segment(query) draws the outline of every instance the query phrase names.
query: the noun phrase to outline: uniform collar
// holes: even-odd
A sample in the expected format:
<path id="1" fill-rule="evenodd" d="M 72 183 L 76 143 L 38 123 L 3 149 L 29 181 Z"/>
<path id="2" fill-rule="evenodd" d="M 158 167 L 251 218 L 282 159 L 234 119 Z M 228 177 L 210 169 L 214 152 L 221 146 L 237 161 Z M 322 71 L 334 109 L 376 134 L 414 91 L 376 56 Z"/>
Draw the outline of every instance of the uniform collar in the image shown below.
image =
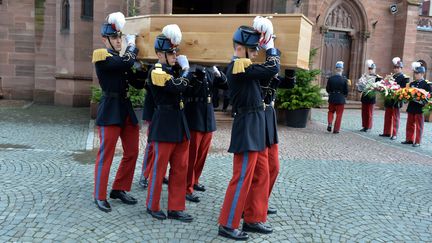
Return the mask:
<path id="1" fill-rule="evenodd" d="M 401 72 L 399 73 L 394 74 L 394 76 L 395 78 L 400 76 L 404 74 Z"/>
<path id="2" fill-rule="evenodd" d="M 119 56 L 119 52 L 116 51 L 112 49 L 108 48 L 107 47 L 107 51 L 111 54 L 114 55 Z"/>

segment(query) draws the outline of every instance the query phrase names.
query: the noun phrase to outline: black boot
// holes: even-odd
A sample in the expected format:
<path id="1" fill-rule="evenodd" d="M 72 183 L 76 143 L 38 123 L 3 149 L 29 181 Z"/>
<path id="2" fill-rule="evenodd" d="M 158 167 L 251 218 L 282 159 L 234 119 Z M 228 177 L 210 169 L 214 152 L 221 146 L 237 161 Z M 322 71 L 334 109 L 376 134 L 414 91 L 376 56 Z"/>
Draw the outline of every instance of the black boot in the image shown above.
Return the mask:
<path id="1" fill-rule="evenodd" d="M 205 186 L 199 183 L 198 184 L 194 184 L 193 187 L 194 190 L 203 192 L 207 190 L 206 189 Z"/>
<path id="2" fill-rule="evenodd" d="M 268 214 L 277 214 L 277 209 L 269 206 L 268 209 L 267 215 Z"/>
<path id="3" fill-rule="evenodd" d="M 264 224 L 260 222 L 256 223 L 249 223 L 243 222 L 243 225 L 242 230 L 246 232 L 253 232 L 265 234 L 269 234 L 273 232 L 273 230 L 270 226 L 264 225 Z"/>
<path id="4" fill-rule="evenodd" d="M 154 218 L 158 219 L 159 220 L 165 220 L 167 218 L 165 214 L 162 210 L 158 211 L 153 211 L 148 208 L 146 209 L 148 210 L 146 210 L 148 214 L 149 214 Z"/>
<path id="5" fill-rule="evenodd" d="M 413 144 L 413 141 L 404 141 L 402 142 L 400 143 L 402 144 Z"/>
<path id="6" fill-rule="evenodd" d="M 119 199 L 124 203 L 130 205 L 136 204 L 138 200 L 129 195 L 124 191 L 120 190 L 112 190 L 110 193 L 110 198 L 115 199 Z"/>
<path id="7" fill-rule="evenodd" d="M 99 200 L 95 199 L 95 203 L 100 210 L 104 212 L 111 212 L 111 210 L 112 210 L 110 205 L 107 200 Z"/>
<path id="8" fill-rule="evenodd" d="M 198 196 L 194 193 L 190 193 L 192 194 L 186 194 L 186 200 L 193 202 L 197 202 L 196 203 L 200 202 L 200 200 Z"/>
<path id="9" fill-rule="evenodd" d="M 191 222 L 193 221 L 193 217 L 190 215 L 182 211 L 168 211 L 168 218 L 173 219 L 175 219 L 184 222 Z"/>
<path id="10" fill-rule="evenodd" d="M 227 227 L 221 226 L 219 226 L 218 235 L 228 238 L 233 239 L 239 241 L 245 241 L 249 239 L 249 237 L 247 233 L 243 231 L 241 231 L 237 229 L 232 229 Z"/>
<path id="11" fill-rule="evenodd" d="M 148 186 L 148 179 L 144 177 L 142 177 L 139 182 L 139 186 L 144 189 L 146 189 Z"/>

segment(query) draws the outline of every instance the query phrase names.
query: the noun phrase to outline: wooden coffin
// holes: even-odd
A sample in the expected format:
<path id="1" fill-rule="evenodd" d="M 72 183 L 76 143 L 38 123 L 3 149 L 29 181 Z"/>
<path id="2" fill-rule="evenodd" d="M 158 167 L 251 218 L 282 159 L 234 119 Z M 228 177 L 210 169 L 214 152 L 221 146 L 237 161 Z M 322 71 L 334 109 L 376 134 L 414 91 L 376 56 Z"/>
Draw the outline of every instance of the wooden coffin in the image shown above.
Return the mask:
<path id="1" fill-rule="evenodd" d="M 186 55 L 191 63 L 198 63 L 210 65 L 215 64 L 228 64 L 233 54 L 232 36 L 236 29 L 242 25 L 247 25 L 251 26 L 256 15 L 246 14 L 239 15 L 227 14 L 213 15 L 147 15 L 128 18 L 123 32 L 126 34 L 138 33 L 137 42 L 137 46 L 140 50 L 138 58 L 146 61 L 155 62 L 156 58 L 154 50 L 154 41 L 156 36 L 160 34 L 163 27 L 169 24 L 178 24 L 182 32 L 182 41 L 180 47 L 180 54 Z M 274 32 L 277 37 L 275 42 L 275 46 L 282 51 L 281 64 L 284 68 L 297 68 L 308 69 L 309 55 L 312 33 L 312 22 L 302 15 L 298 14 L 276 14 L 267 16 L 273 16 L 272 20 L 274 27 Z M 264 61 L 264 53 L 261 53 L 258 61 Z"/>

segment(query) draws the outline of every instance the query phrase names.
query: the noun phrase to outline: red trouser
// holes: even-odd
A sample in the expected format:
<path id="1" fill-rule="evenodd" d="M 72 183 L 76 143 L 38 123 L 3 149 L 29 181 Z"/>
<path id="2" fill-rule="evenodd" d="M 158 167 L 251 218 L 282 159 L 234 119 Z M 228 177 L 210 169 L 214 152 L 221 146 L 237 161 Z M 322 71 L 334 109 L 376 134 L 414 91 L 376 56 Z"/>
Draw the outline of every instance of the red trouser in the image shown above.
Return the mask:
<path id="1" fill-rule="evenodd" d="M 419 114 L 411 113 L 408 112 L 408 117 L 406 125 L 406 141 L 413 141 L 414 143 L 414 132 L 415 134 L 415 143 L 420 144 L 424 126 L 423 114 Z"/>
<path id="2" fill-rule="evenodd" d="M 231 179 L 226 192 L 219 219 L 219 224 L 226 227 L 234 229 L 238 228 L 243 210 L 244 212 L 244 219 L 246 223 L 265 222 L 267 217 L 268 201 L 269 177 L 267 154 L 267 150 L 260 151 L 262 152 L 251 151 L 234 154 L 233 171 L 233 175 Z"/>
<path id="3" fill-rule="evenodd" d="M 362 103 L 361 107 L 362 113 L 362 127 L 367 129 L 371 129 L 372 127 L 373 120 L 373 116 L 374 104 L 372 104 Z"/>
<path id="4" fill-rule="evenodd" d="M 191 139 L 190 138 L 189 153 L 188 167 L 187 178 L 187 182 L 186 193 L 189 194 L 193 193 L 193 185 L 198 184 L 200 175 L 201 175 L 204 165 L 211 143 L 212 136 L 213 132 L 208 132 L 190 131 Z"/>
<path id="5" fill-rule="evenodd" d="M 335 111 L 336 113 L 336 118 L 334 127 L 333 131 L 335 132 L 339 132 L 341 125 L 342 117 L 344 110 L 344 104 L 337 104 L 329 103 L 328 110 L 328 123 L 329 125 L 333 124 L 333 118 Z"/>
<path id="6" fill-rule="evenodd" d="M 162 183 L 168 164 L 168 160 L 170 163 L 169 179 L 168 188 L 168 210 L 173 211 L 180 211 L 185 210 L 186 182 L 188 157 L 189 140 L 185 140 L 179 143 L 163 142 L 153 142 L 151 146 L 153 147 L 153 152 L 149 158 L 153 165 L 151 171 L 149 178 L 149 185 L 146 203 L 147 207 L 152 211 L 160 211 L 160 206 L 159 204 L 162 187 Z"/>
<path id="7" fill-rule="evenodd" d="M 141 178 L 141 179 L 146 178 L 148 178 L 150 172 L 152 167 L 152 163 L 149 162 L 152 162 L 148 159 L 150 158 L 153 151 L 152 147 L 150 142 L 147 141 L 144 153 L 144 157 L 142 165 Z M 150 129 L 151 122 L 148 122 L 147 134 L 147 138 L 148 137 Z"/>
<path id="8" fill-rule="evenodd" d="M 95 166 L 95 175 L 94 198 L 100 200 L 106 200 L 107 192 L 108 178 L 118 139 L 120 137 L 123 149 L 123 156 L 112 187 L 113 190 L 119 190 L 130 191 L 132 183 L 136 162 L 139 151 L 139 126 L 132 123 L 128 116 L 123 127 L 115 125 L 107 126 L 99 126 L 98 128 L 100 139 L 100 147 L 97 156 Z"/>
<path id="9" fill-rule="evenodd" d="M 272 144 L 268 149 L 268 154 L 269 174 L 269 197 L 270 197 L 272 190 L 279 172 L 280 166 L 278 155 L 278 144 Z"/>
<path id="10" fill-rule="evenodd" d="M 384 127 L 384 129 L 383 134 L 393 136 L 397 136 L 399 126 L 400 116 L 400 112 L 399 108 L 395 107 L 385 108 Z"/>

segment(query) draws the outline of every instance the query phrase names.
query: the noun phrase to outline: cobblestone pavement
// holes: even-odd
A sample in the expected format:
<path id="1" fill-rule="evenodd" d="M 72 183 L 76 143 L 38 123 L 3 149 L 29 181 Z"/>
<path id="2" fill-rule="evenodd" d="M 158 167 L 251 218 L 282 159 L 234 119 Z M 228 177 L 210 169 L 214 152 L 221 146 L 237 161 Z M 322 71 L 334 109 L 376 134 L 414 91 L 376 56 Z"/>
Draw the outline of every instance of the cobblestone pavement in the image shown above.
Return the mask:
<path id="1" fill-rule="evenodd" d="M 211 151 L 204 170 L 201 182 L 207 186 L 208 190 L 200 194 L 202 201 L 197 204 L 187 202 L 187 209 L 196 219 L 190 224 L 169 220 L 157 221 L 144 212 L 145 191 L 137 186 L 142 157 L 142 149 L 136 169 L 135 180 L 131 193 L 139 199 L 139 204 L 131 206 L 122 204 L 116 200 L 110 200 L 113 211 L 107 214 L 96 209 L 92 198 L 95 151 L 85 151 L 88 134 L 94 130 L 89 128 L 88 109 L 33 105 L 25 109 L 17 107 L 0 107 L 0 172 L 2 176 L 0 187 L 0 242 L 49 242 L 102 241 L 125 242 L 226 242 L 226 240 L 217 236 L 217 220 L 226 188 L 232 172 L 232 155 L 226 152 L 229 140 L 230 124 L 221 124 L 214 137 Z M 253 242 L 432 242 L 432 124 L 426 122 L 425 139 L 421 147 L 415 148 L 378 137 L 382 127 L 382 111 L 375 111 L 375 129 L 367 134 L 358 132 L 360 110 L 349 110 L 344 114 L 343 131 L 336 135 L 325 132 L 325 110 L 314 110 L 311 124 L 305 129 L 279 127 L 280 141 L 281 171 L 272 195 L 270 204 L 278 208 L 278 214 L 269 216 L 268 221 L 274 228 L 274 233 L 269 235 L 250 234 Z M 111 171 L 110 184 L 114 176 L 121 154 L 119 149 Z M 163 210 L 167 207 L 166 185 L 161 200 Z M 145 126 L 142 130 L 142 141 L 145 140 Z"/>

